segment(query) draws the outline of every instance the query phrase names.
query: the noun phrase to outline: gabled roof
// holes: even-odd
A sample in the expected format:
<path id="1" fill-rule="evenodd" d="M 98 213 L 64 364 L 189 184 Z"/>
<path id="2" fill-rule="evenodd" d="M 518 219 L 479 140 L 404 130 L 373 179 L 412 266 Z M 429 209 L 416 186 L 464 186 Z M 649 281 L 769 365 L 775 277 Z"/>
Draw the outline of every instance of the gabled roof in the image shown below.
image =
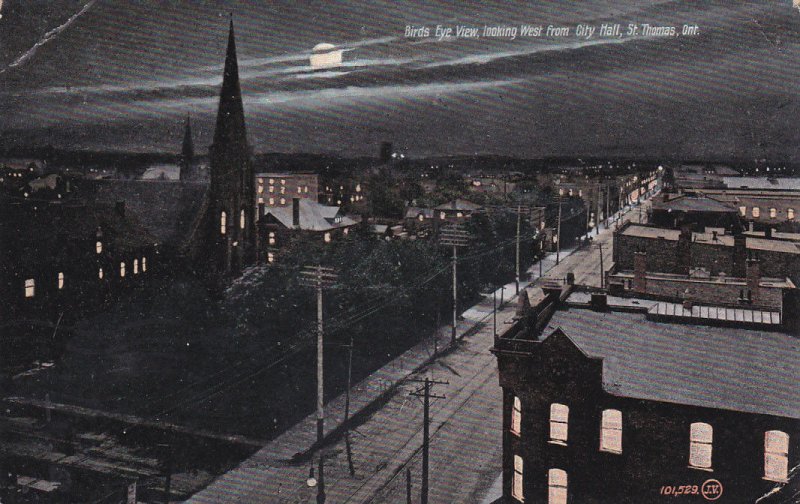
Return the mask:
<path id="1" fill-rule="evenodd" d="M 404 215 L 404 218 L 409 219 L 416 219 L 419 215 L 423 215 L 424 217 L 429 219 L 434 217 L 434 210 L 429 208 L 414 207 L 412 206 L 410 207 L 406 207 Z"/>
<path id="2" fill-rule="evenodd" d="M 472 211 L 476 211 L 482 208 L 481 206 L 471 202 L 467 200 L 458 198 L 454 200 L 435 207 L 435 210 L 445 210 Z"/>
<path id="3" fill-rule="evenodd" d="M 355 225 L 356 221 L 340 212 L 340 208 L 336 206 L 328 206 L 317 203 L 308 199 L 298 199 L 299 206 L 300 230 L 313 231 L 326 231 Z M 294 228 L 293 223 L 293 207 L 290 205 L 282 207 L 270 207 L 266 209 L 266 215 L 270 215 L 278 221 L 283 226 L 290 229 Z M 336 222 L 336 217 L 341 217 L 340 222 Z"/>
<path id="4" fill-rule="evenodd" d="M 603 387 L 609 393 L 617 396 L 800 419 L 800 395 L 796 392 L 800 379 L 800 339 L 784 333 L 734 328 L 658 322 L 649 319 L 642 312 L 600 312 L 572 307 L 555 311 L 543 332 L 544 341 L 558 329 L 562 330 L 575 345 L 590 357 L 603 359 Z"/>

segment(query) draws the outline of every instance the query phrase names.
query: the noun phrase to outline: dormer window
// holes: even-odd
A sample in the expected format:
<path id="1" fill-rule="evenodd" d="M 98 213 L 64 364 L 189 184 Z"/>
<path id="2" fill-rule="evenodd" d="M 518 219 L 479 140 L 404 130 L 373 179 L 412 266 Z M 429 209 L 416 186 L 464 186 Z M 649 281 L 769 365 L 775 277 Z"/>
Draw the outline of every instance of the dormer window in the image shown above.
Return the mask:
<path id="1" fill-rule="evenodd" d="M 338 215 L 334 218 L 334 222 L 337 223 L 337 224 L 342 222 L 342 216 Z"/>

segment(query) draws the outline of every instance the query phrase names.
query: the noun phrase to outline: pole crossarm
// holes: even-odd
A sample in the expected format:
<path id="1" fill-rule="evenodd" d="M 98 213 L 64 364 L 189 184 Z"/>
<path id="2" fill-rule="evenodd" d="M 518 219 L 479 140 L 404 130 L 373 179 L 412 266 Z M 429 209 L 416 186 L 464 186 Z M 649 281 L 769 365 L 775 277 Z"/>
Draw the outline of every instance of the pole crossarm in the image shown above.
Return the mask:
<path id="1" fill-rule="evenodd" d="M 440 239 L 439 241 L 441 245 L 457 247 L 463 247 L 467 246 L 471 237 L 470 233 L 459 226 L 455 225 L 453 226 L 449 226 L 441 229 L 440 234 Z"/>

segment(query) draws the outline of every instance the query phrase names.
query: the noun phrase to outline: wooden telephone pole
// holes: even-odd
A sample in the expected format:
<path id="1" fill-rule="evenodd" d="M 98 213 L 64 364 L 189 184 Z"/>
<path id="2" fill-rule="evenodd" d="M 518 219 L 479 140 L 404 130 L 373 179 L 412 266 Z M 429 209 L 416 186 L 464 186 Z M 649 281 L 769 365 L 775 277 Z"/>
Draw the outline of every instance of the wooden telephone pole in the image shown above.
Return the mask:
<path id="1" fill-rule="evenodd" d="M 323 288 L 331 287 L 337 278 L 337 276 L 332 268 L 317 266 L 306 266 L 301 273 L 301 284 L 316 288 L 317 294 L 317 442 L 321 443 L 324 435 L 324 431 L 323 370 Z"/>
<path id="2" fill-rule="evenodd" d="M 470 237 L 468 232 L 457 225 L 451 225 L 440 230 L 440 244 L 447 246 L 452 246 L 453 251 L 452 260 L 453 292 L 453 300 L 452 304 L 453 310 L 453 322 L 451 336 L 451 343 L 455 345 L 456 339 L 457 323 L 458 319 L 457 286 L 457 248 L 466 246 Z"/>
<path id="3" fill-rule="evenodd" d="M 445 399 L 444 395 L 435 395 L 430 392 L 433 385 L 448 385 L 450 382 L 432 380 L 427 377 L 424 380 L 412 379 L 406 381 L 410 381 L 423 383 L 422 387 L 410 393 L 411 396 L 422 397 L 424 402 L 423 435 L 422 481 L 421 484 L 421 504 L 428 504 L 429 482 L 429 437 L 430 411 L 430 398 L 436 398 Z"/>
<path id="4" fill-rule="evenodd" d="M 520 254 L 521 225 L 522 215 L 523 211 L 530 216 L 530 207 L 518 204 L 517 209 L 516 238 L 516 258 L 515 281 L 515 292 L 518 296 L 521 277 Z"/>

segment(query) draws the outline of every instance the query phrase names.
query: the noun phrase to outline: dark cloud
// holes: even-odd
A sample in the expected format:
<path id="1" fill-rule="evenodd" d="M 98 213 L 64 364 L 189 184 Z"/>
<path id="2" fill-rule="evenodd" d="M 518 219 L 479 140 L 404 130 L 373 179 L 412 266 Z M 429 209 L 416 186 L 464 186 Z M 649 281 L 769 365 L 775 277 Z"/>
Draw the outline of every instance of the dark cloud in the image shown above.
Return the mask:
<path id="1" fill-rule="evenodd" d="M 477 2 L 469 3 L 390 1 L 356 3 L 302 2 L 272 5 L 260 2 L 127 2 L 106 0 L 98 3 L 23 64 L 0 75 L 0 130 L 6 131 L 5 138 L 75 146 L 143 150 L 176 150 L 181 117 L 193 113 L 202 144 L 212 127 L 229 11 L 235 11 L 242 79 L 250 138 L 257 150 L 372 154 L 381 140 L 391 140 L 415 154 L 499 153 L 524 156 L 614 154 L 679 157 L 797 159 L 798 135 L 793 127 L 798 107 L 794 89 L 800 80 L 800 14 L 778 1 L 618 1 Z M 439 41 L 406 39 L 403 34 L 406 25 L 552 24 L 570 26 L 607 22 L 667 25 L 698 24 L 699 37 L 598 39 L 492 39 Z M 0 32 L 0 64 L 4 69 L 43 36 L 79 11 L 87 2 L 12 2 L 1 22 L 15 28 Z M 306 60 L 311 46 L 326 41 L 346 49 L 344 67 L 313 73 Z"/>

